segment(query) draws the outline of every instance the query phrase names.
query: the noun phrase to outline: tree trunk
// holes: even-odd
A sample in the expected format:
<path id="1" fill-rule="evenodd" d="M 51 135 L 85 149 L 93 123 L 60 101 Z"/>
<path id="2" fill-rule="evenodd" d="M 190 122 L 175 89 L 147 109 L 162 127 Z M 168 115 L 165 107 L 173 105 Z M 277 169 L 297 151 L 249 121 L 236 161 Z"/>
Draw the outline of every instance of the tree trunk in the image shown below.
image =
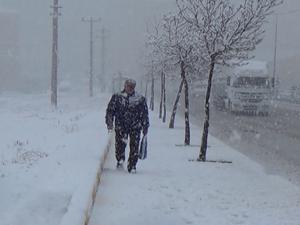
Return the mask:
<path id="1" fill-rule="evenodd" d="M 146 81 L 145 92 L 145 97 L 147 101 L 148 95 L 148 80 Z"/>
<path id="2" fill-rule="evenodd" d="M 185 139 L 184 144 L 186 145 L 190 145 L 190 132 L 189 115 L 189 97 L 188 82 L 186 77 L 185 64 L 182 60 L 181 65 L 181 76 L 183 80 L 184 84 L 185 102 Z"/>
<path id="3" fill-rule="evenodd" d="M 185 77 L 184 81 L 185 93 L 185 140 L 184 144 L 186 145 L 190 145 L 190 130 L 189 113 L 189 90 L 188 83 Z"/>
<path id="4" fill-rule="evenodd" d="M 180 84 L 179 88 L 174 104 L 170 120 L 169 127 L 170 128 L 174 128 L 175 118 L 178 105 L 178 104 L 181 94 L 184 82 L 183 79 Z"/>
<path id="5" fill-rule="evenodd" d="M 163 123 L 167 122 L 166 121 L 166 76 L 164 72 L 163 74 Z"/>
<path id="6" fill-rule="evenodd" d="M 151 111 L 154 111 L 154 76 L 152 75 L 151 89 L 151 93 L 150 106 Z"/>
<path id="7" fill-rule="evenodd" d="M 162 112 L 163 108 L 162 110 L 163 106 L 163 90 L 164 92 L 163 88 L 164 90 L 163 78 L 164 74 L 162 70 L 161 75 L 161 96 L 160 100 L 159 115 L 160 120 L 162 117 Z"/>
<path id="8" fill-rule="evenodd" d="M 206 161 L 206 156 L 208 137 L 209 124 L 210 112 L 210 107 L 209 103 L 211 91 L 212 79 L 214 71 L 215 63 L 215 56 L 211 56 L 209 71 L 208 83 L 206 95 L 205 106 L 205 118 L 201 145 L 199 157 L 197 160 L 200 161 Z"/>

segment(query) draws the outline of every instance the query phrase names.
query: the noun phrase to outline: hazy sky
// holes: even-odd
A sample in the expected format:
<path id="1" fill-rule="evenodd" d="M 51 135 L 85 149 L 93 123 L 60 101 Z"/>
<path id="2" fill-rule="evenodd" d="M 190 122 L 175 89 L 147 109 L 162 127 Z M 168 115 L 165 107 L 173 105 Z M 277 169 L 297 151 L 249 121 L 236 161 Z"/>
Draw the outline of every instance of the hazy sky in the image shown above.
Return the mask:
<path id="1" fill-rule="evenodd" d="M 173 5 L 173 1 L 144 0 L 60 0 L 60 3 L 63 7 L 61 11 L 59 34 L 60 38 L 59 46 L 60 64 L 60 71 L 73 73 L 75 72 L 88 74 L 89 68 L 89 25 L 80 21 L 82 17 L 101 17 L 101 23 L 95 24 L 95 36 L 100 35 L 100 30 L 103 26 L 108 29 L 107 54 L 108 67 L 110 72 L 123 71 L 127 73 L 138 73 L 137 64 L 144 41 L 147 20 L 152 20 L 165 12 Z M 21 49 L 23 61 L 23 71 L 28 74 L 39 76 L 49 75 L 51 50 L 51 23 L 50 10 L 49 6 L 52 1 L 40 0 L 1 0 L 2 6 L 9 9 L 14 9 L 20 12 L 21 24 Z M 101 44 L 99 38 L 95 40 L 95 62 L 96 68 L 99 72 Z"/>
<path id="2" fill-rule="evenodd" d="M 139 60 L 144 42 L 146 28 L 146 24 L 150 22 L 160 18 L 162 14 L 175 8 L 174 0 L 60 0 L 60 5 L 62 5 L 59 30 L 60 40 L 59 44 L 60 66 L 60 71 L 63 74 L 69 73 L 71 75 L 76 73 L 83 76 L 87 74 L 89 70 L 88 63 L 88 45 L 89 29 L 88 24 L 81 22 L 81 18 L 93 16 L 102 18 L 101 23 L 95 25 L 96 32 L 100 35 L 100 30 L 103 26 L 109 30 L 109 38 L 107 44 L 107 57 L 109 72 L 124 71 L 128 74 L 139 74 Z M 51 57 L 51 28 L 50 5 L 53 0 L 0 0 L 3 12 L 7 9 L 14 9 L 20 13 L 21 41 L 22 64 L 23 73 L 27 75 L 43 77 L 48 77 L 50 73 Z M 279 16 L 278 37 L 278 57 L 287 57 L 295 54 L 300 55 L 300 45 L 298 41 L 300 38 L 300 28 L 299 24 L 300 18 L 300 12 L 292 14 Z M 274 27 L 275 16 L 271 16 L 269 25 L 266 25 L 266 40 L 258 47 L 257 54 L 257 58 L 271 61 L 273 58 L 275 25 Z M 300 8 L 300 0 L 286 0 L 284 4 L 276 11 L 285 12 Z M 99 73 L 100 58 L 100 40 L 96 39 L 95 47 L 96 55 L 95 57 L 96 69 Z"/>

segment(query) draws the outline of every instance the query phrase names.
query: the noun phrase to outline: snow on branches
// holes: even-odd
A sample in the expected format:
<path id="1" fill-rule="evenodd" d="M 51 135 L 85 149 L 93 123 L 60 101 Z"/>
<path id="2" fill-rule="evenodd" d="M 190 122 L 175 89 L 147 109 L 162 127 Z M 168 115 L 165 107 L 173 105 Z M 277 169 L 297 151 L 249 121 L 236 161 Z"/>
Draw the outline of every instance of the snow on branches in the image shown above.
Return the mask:
<path id="1" fill-rule="evenodd" d="M 189 25 L 196 35 L 200 58 L 209 61 L 208 83 L 205 100 L 205 118 L 200 151 L 198 161 L 206 161 L 206 156 L 208 133 L 210 113 L 210 99 L 212 80 L 214 74 L 215 64 L 220 63 L 225 64 L 231 61 L 241 61 L 249 59 L 249 55 L 263 39 L 263 24 L 266 22 L 267 16 L 271 14 L 274 7 L 282 3 L 282 0 L 242 0 L 237 5 L 228 0 L 176 0 L 179 11 L 179 17 Z"/>
<path id="2" fill-rule="evenodd" d="M 175 62 L 180 65 L 181 77 L 185 83 L 186 91 L 186 107 L 188 110 L 188 89 L 187 74 L 193 74 L 192 78 L 203 76 L 203 72 L 207 73 L 208 84 L 205 99 L 205 119 L 200 153 L 198 161 L 206 161 L 206 155 L 209 121 L 209 108 L 211 89 L 215 67 L 216 64 L 229 64 L 233 62 L 237 64 L 250 58 L 250 54 L 263 39 L 264 30 L 263 26 L 266 22 L 268 17 L 273 11 L 274 7 L 282 3 L 282 0 L 238 0 L 234 1 L 230 0 L 176 0 L 177 7 L 178 11 L 164 16 L 155 34 L 151 40 L 157 54 L 166 62 Z"/>
<path id="3" fill-rule="evenodd" d="M 262 41 L 264 32 L 263 25 L 267 20 L 267 16 L 271 14 L 274 7 L 282 3 L 282 0 L 242 0 L 235 4 L 231 1 L 227 0 L 176 0 L 179 11 L 178 13 L 181 19 L 185 21 L 193 30 L 196 35 L 198 45 L 200 50 L 199 55 L 205 59 L 213 57 L 217 63 L 227 63 L 225 62 L 232 59 L 243 60 L 249 58 L 249 52 L 255 49 L 257 45 Z"/>

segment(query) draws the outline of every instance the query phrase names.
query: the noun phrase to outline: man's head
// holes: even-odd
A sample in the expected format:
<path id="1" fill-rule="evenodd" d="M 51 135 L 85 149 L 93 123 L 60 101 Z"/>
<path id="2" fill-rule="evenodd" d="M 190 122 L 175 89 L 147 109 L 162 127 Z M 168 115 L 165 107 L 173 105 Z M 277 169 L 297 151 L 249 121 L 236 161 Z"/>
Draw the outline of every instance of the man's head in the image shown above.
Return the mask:
<path id="1" fill-rule="evenodd" d="M 132 79 L 128 79 L 125 81 L 124 88 L 125 92 L 128 94 L 132 94 L 134 91 L 136 85 L 136 81 Z"/>

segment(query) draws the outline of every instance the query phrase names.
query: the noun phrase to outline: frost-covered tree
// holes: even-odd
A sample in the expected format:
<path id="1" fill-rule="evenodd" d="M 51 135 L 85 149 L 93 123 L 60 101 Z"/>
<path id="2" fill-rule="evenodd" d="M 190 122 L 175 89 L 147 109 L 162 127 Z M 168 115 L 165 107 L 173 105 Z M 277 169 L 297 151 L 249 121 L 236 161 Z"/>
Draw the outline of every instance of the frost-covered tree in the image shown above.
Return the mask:
<path id="1" fill-rule="evenodd" d="M 188 48 L 186 44 L 191 43 L 187 40 L 188 36 L 188 32 L 185 31 L 186 26 L 183 25 L 177 16 L 173 15 L 165 15 L 163 19 L 159 24 L 155 26 L 154 32 L 149 36 L 148 45 L 152 46 L 153 52 L 157 61 L 164 64 L 175 65 L 180 67 L 180 74 L 181 82 L 179 94 L 177 96 L 171 118 L 171 121 L 173 121 L 173 126 L 169 126 L 173 129 L 176 110 L 180 95 L 182 87 L 185 86 L 185 95 L 186 93 L 185 104 L 186 109 L 185 112 L 185 144 L 189 146 L 190 142 L 189 112 L 188 90 L 188 86 L 186 70 L 189 62 L 189 57 L 192 50 L 191 45 Z"/>
<path id="2" fill-rule="evenodd" d="M 151 94 L 150 109 L 152 108 L 153 111 L 154 107 L 154 99 L 155 95 L 154 93 L 155 89 L 154 84 L 155 79 L 160 78 L 161 82 L 162 80 L 161 75 L 162 73 L 163 61 L 162 55 L 157 48 L 159 44 L 159 37 L 158 32 L 159 24 L 155 24 L 153 31 L 148 31 L 147 35 L 146 48 L 147 52 L 146 61 L 148 61 L 151 66 L 149 67 L 148 65 L 148 71 L 150 70 L 151 72 L 147 74 L 150 74 L 151 88 Z M 163 102 L 162 103 L 163 98 L 161 97 L 160 107 L 159 111 L 160 113 L 159 118 L 161 118 Z M 161 96 L 163 96 L 163 87 L 161 83 Z"/>
<path id="3" fill-rule="evenodd" d="M 147 52 L 144 64 L 144 66 L 146 69 L 146 77 L 145 75 L 146 81 L 146 91 L 145 95 L 147 95 L 148 89 L 150 89 L 150 102 L 149 107 L 151 111 L 154 111 L 154 107 L 155 89 L 155 80 L 158 78 L 156 69 L 155 60 L 155 55 L 152 49 L 150 50 L 152 51 Z M 145 48 L 149 50 L 151 48 Z M 150 88 L 148 88 L 148 87 L 150 83 Z"/>
<path id="4" fill-rule="evenodd" d="M 147 96 L 148 98 L 148 91 L 150 91 L 150 96 L 149 96 L 150 101 L 149 108 L 151 111 L 154 111 L 154 107 L 155 89 L 155 83 L 156 75 L 153 60 L 151 56 L 148 56 L 150 60 L 148 60 L 144 66 L 145 67 L 147 72 L 145 74 L 145 84 L 146 82 L 145 89 L 145 96 Z"/>
<path id="5" fill-rule="evenodd" d="M 198 161 L 206 161 L 206 156 L 210 110 L 210 98 L 213 74 L 214 74 L 215 65 L 219 63 L 224 64 L 234 61 L 241 61 L 250 58 L 249 53 L 256 48 L 263 38 L 263 26 L 266 21 L 268 15 L 272 14 L 272 9 L 281 3 L 281 0 L 242 0 L 234 2 L 230 0 L 176 0 L 180 17 L 192 31 L 190 35 L 196 39 L 197 45 L 200 50 L 199 56 L 203 61 L 207 61 L 209 66 L 208 73 L 208 83 L 205 102 L 205 118 L 200 151 Z"/>
<path id="6" fill-rule="evenodd" d="M 184 87 L 185 103 L 185 138 L 184 145 L 190 145 L 190 133 L 189 110 L 189 94 L 188 71 L 193 65 L 197 61 L 197 57 L 195 54 L 196 49 L 191 35 L 191 31 L 184 20 L 180 19 L 177 15 L 165 15 L 162 22 L 162 31 L 161 38 L 162 42 L 160 47 L 162 51 L 165 55 L 168 60 L 179 66 L 180 70 L 180 74 L 181 82 L 179 91 L 179 95 L 177 95 L 173 109 L 170 122 L 170 128 L 174 127 L 174 122 L 177 106 L 179 99 L 182 87 Z"/>

